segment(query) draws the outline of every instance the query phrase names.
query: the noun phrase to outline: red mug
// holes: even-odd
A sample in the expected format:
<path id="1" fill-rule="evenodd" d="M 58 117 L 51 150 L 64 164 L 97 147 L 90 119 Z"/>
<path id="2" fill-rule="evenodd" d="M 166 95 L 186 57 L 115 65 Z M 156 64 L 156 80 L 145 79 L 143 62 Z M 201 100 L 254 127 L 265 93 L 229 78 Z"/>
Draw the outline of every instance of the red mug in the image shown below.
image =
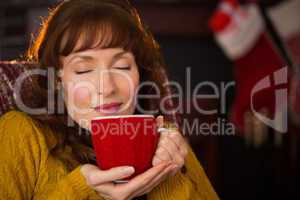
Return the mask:
<path id="1" fill-rule="evenodd" d="M 122 115 L 118 116 L 113 116 L 97 117 L 91 120 L 92 139 L 93 147 L 96 154 L 97 163 L 100 169 L 105 170 L 119 166 L 133 166 L 135 170 L 135 173 L 129 177 L 119 182 L 126 182 L 131 178 L 146 171 L 148 169 L 152 167 L 152 161 L 159 139 L 159 134 L 157 131 L 157 127 L 155 117 L 151 115 Z"/>

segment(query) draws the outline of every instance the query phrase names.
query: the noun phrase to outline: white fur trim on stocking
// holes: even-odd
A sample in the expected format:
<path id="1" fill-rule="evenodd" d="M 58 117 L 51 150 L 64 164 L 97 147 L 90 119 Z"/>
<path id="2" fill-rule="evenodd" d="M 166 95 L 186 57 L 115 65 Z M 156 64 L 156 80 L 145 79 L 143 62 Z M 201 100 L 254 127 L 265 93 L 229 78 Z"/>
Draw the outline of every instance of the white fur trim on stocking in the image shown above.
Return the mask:
<path id="1" fill-rule="evenodd" d="M 232 20 L 227 27 L 223 30 L 215 34 L 216 39 L 225 52 L 229 58 L 233 59 L 237 59 L 248 53 L 255 44 L 260 35 L 263 33 L 265 25 L 262 17 L 257 6 L 253 4 L 249 4 L 249 5 L 236 9 L 234 13 L 231 13 Z"/>

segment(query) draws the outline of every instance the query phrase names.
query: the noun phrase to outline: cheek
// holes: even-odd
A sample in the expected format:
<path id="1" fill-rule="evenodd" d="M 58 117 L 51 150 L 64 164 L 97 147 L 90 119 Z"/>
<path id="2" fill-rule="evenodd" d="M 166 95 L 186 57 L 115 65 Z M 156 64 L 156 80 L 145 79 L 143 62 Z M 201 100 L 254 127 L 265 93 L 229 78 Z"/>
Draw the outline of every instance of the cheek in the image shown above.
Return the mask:
<path id="1" fill-rule="evenodd" d="M 119 88 L 119 90 L 123 97 L 126 97 L 126 99 L 129 99 L 133 97 L 137 88 L 138 88 L 139 82 L 139 76 L 137 72 L 135 73 L 127 74 L 130 75 L 125 78 L 126 77 L 120 77 L 118 81 L 117 79 L 117 84 Z"/>
<path id="2" fill-rule="evenodd" d="M 85 103 L 90 101 L 91 97 L 91 92 L 87 89 L 89 88 L 79 87 L 81 88 L 77 88 L 73 91 L 74 95 L 74 100 L 75 98 L 76 102 L 81 103 Z"/>
<path id="3" fill-rule="evenodd" d="M 72 105 L 74 105 L 78 107 L 84 107 L 89 106 L 90 102 L 92 97 L 91 92 L 87 87 L 77 87 L 75 88 L 71 88 L 68 93 L 68 102 Z"/>

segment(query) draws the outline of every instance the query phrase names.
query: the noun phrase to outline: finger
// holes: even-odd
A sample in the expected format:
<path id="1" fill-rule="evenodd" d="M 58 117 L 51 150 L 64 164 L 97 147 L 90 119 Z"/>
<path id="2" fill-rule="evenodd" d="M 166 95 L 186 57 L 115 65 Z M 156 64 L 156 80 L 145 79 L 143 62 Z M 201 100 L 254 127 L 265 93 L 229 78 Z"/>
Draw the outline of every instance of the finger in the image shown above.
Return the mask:
<path id="1" fill-rule="evenodd" d="M 158 146 L 162 146 L 167 148 L 168 150 L 173 151 L 179 151 L 180 149 L 180 148 L 175 140 L 177 140 L 176 137 L 166 136 L 168 137 L 164 137 L 160 142 Z"/>
<path id="2" fill-rule="evenodd" d="M 141 188 L 145 187 L 150 181 L 161 173 L 172 163 L 168 162 L 163 162 L 163 163 L 153 167 L 149 169 L 145 172 L 137 176 L 132 179 L 127 183 L 123 185 L 118 186 L 119 190 L 122 191 L 129 191 L 128 194 L 129 192 L 128 196 L 130 196 L 138 190 Z"/>
<path id="3" fill-rule="evenodd" d="M 171 156 L 172 160 L 173 161 L 179 166 L 183 166 L 184 162 L 184 158 L 181 154 L 179 149 L 174 142 L 170 139 L 166 140 L 163 140 L 160 145 L 161 148 L 164 148 L 167 152 L 168 150 L 169 155 Z"/>
<path id="4" fill-rule="evenodd" d="M 161 163 L 162 162 L 164 161 L 160 159 L 156 156 L 154 156 L 152 161 L 152 165 L 155 166 Z"/>
<path id="5" fill-rule="evenodd" d="M 167 137 L 166 137 L 164 138 L 159 142 L 158 147 L 158 148 L 162 148 L 166 150 L 164 151 L 167 151 L 172 158 L 174 153 L 176 153 L 174 152 L 179 153 L 179 149 L 176 144 L 172 141 L 173 140 Z"/>
<path id="6" fill-rule="evenodd" d="M 140 189 L 135 191 L 130 197 L 132 197 L 131 198 L 140 196 L 149 192 L 160 183 L 167 178 L 170 173 L 174 167 L 174 165 L 169 165 L 169 166 L 165 168 L 161 173 L 156 176 L 148 183 L 143 187 L 140 187 Z"/>
<path id="7" fill-rule="evenodd" d="M 158 128 L 163 127 L 164 123 L 164 117 L 161 115 L 159 115 L 156 119 L 157 126 Z"/>
<path id="8" fill-rule="evenodd" d="M 167 139 L 168 139 L 166 135 L 162 134 L 163 135 L 160 135 L 159 143 L 158 143 L 156 151 L 154 156 L 153 157 L 152 161 L 152 165 L 155 166 L 163 161 L 165 161 L 172 160 L 170 159 L 172 158 L 167 155 L 163 155 L 161 156 L 156 154 L 159 153 L 160 153 L 164 150 L 159 149 L 159 146 L 161 146 L 162 141 L 166 140 Z"/>
<path id="9" fill-rule="evenodd" d="M 167 141 L 169 146 L 164 145 L 167 147 L 171 147 L 167 149 L 170 149 L 168 150 L 178 151 L 181 156 L 185 158 L 187 156 L 188 152 L 187 145 L 185 141 L 182 136 L 179 133 L 175 135 L 171 135 Z M 171 154 L 173 155 L 172 151 Z"/>
<path id="10" fill-rule="evenodd" d="M 89 183 L 93 186 L 96 186 L 103 183 L 110 182 L 128 177 L 134 173 L 134 168 L 130 166 L 124 166 L 122 167 L 118 167 L 112 168 L 108 170 L 104 170 L 94 169 L 89 173 L 88 178 Z"/>
<path id="11" fill-rule="evenodd" d="M 185 141 L 181 134 L 179 133 L 181 132 L 176 131 L 173 131 L 169 132 L 168 136 L 167 134 L 168 138 L 169 138 L 175 143 L 177 148 L 180 149 L 180 148 L 185 142 Z"/>
<path id="12" fill-rule="evenodd" d="M 154 183 L 159 183 L 163 180 L 165 179 L 162 177 L 169 175 L 173 170 L 177 168 L 177 166 L 173 164 L 171 165 L 164 169 L 165 170 L 153 179 L 151 181 L 147 186 L 149 185 L 150 186 L 156 184 Z"/>
<path id="13" fill-rule="evenodd" d="M 115 189 L 115 184 L 112 182 L 108 183 L 104 183 L 94 187 L 93 188 L 96 192 L 102 195 L 109 196 L 111 197 L 111 195 Z"/>
<path id="14" fill-rule="evenodd" d="M 176 166 L 173 170 L 172 168 L 172 171 L 170 175 L 172 176 L 175 176 L 181 169 L 183 166 L 184 165 L 180 166 Z"/>
<path id="15" fill-rule="evenodd" d="M 164 170 L 164 171 L 154 178 L 151 182 L 147 184 L 147 186 L 142 189 L 143 190 L 137 191 L 131 196 L 133 197 L 140 196 L 144 194 L 148 193 L 152 190 L 163 181 L 168 177 L 174 168 L 176 168 L 176 165 L 171 165 Z"/>
<path id="16" fill-rule="evenodd" d="M 175 143 L 176 147 L 178 148 L 180 152 L 183 157 L 186 157 L 188 153 L 187 145 L 185 140 L 182 135 L 177 131 L 175 131 L 168 134 L 168 136 L 171 140 L 171 141 Z"/>
<path id="17" fill-rule="evenodd" d="M 112 200 L 112 197 L 108 195 L 100 193 L 98 193 L 103 199 L 108 200 Z"/>
<path id="18" fill-rule="evenodd" d="M 172 161 L 173 159 L 171 155 L 168 151 L 169 150 L 167 150 L 163 147 L 158 147 L 158 149 L 156 151 L 154 156 L 157 156 L 160 160 L 167 161 Z"/>
<path id="19" fill-rule="evenodd" d="M 184 139 L 183 138 L 183 142 L 179 149 L 181 154 L 184 158 L 187 157 L 188 153 L 188 146 L 186 145 L 188 145 Z"/>

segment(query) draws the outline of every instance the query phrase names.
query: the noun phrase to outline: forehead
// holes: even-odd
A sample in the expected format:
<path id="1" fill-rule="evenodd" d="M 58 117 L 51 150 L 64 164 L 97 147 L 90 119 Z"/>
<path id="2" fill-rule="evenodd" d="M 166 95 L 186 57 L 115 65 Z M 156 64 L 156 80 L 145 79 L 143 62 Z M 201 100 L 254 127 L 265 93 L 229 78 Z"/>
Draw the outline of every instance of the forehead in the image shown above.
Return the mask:
<path id="1" fill-rule="evenodd" d="M 113 62 L 114 61 L 124 57 L 132 58 L 134 57 L 132 53 L 121 48 L 109 48 L 105 49 L 92 49 L 79 52 L 72 53 L 66 57 L 63 57 L 64 63 L 67 63 L 73 61 L 81 61 L 94 62 L 99 60 L 106 59 Z"/>
<path id="2" fill-rule="evenodd" d="M 138 41 L 140 38 L 139 33 L 134 25 L 130 24 L 128 20 L 123 20 L 119 18 L 112 18 L 96 19 L 98 18 L 87 21 L 87 19 L 80 21 L 77 23 L 71 23 L 69 27 L 67 27 L 62 35 L 61 41 L 59 42 L 60 52 L 61 56 L 67 56 L 72 53 L 92 49 L 118 48 L 122 48 L 127 50 L 131 50 L 135 44 L 139 43 Z"/>

